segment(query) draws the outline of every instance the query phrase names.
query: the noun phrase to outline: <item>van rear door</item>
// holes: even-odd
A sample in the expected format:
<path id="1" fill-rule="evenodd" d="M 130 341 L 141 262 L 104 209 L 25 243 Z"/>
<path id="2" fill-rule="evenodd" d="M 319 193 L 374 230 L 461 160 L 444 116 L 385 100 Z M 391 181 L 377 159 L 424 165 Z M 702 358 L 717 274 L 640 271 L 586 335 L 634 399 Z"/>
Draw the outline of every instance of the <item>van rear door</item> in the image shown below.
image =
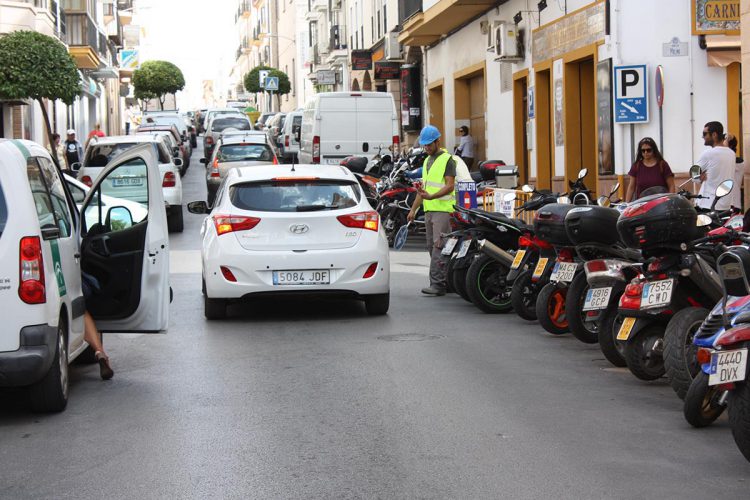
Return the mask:
<path id="1" fill-rule="evenodd" d="M 394 134 L 393 121 L 395 111 L 392 97 L 388 94 L 373 95 L 356 98 L 356 112 L 357 148 L 355 154 L 371 158 L 379 152 L 379 148 L 382 148 L 381 154 L 388 154 L 388 149 L 392 144 Z"/>
<path id="2" fill-rule="evenodd" d="M 361 148 L 358 148 L 357 115 L 357 104 L 358 98 L 345 94 L 340 96 L 321 97 L 319 106 L 320 122 L 320 148 L 321 164 L 339 164 L 342 159 L 354 154 L 360 154 Z"/>

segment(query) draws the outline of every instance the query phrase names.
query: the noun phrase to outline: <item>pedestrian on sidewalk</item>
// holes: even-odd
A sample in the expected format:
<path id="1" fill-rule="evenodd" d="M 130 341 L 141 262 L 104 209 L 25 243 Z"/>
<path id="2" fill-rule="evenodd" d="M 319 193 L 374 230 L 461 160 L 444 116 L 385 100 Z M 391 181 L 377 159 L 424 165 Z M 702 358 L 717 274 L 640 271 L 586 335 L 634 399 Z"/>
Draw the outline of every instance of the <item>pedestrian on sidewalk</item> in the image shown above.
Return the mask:
<path id="1" fill-rule="evenodd" d="M 668 164 L 663 158 L 654 140 L 649 137 L 645 137 L 638 143 L 637 156 L 628 174 L 630 178 L 627 188 L 625 201 L 629 202 L 640 197 L 643 192 L 647 189 L 655 187 L 663 187 L 665 192 L 674 193 L 675 191 L 674 175 Z"/>
<path id="2" fill-rule="evenodd" d="M 80 163 L 83 158 L 83 148 L 76 138 L 76 133 L 74 129 L 67 129 L 67 137 L 64 144 L 65 152 L 65 160 L 68 170 L 73 171 L 72 167 L 74 163 Z"/>
<path id="3" fill-rule="evenodd" d="M 106 135 L 101 129 L 101 125 L 100 123 L 96 123 L 95 127 L 88 135 L 86 143 L 86 147 L 88 147 L 88 145 L 91 141 L 94 137 L 98 138 L 105 137 Z"/>
<path id="4" fill-rule="evenodd" d="M 450 217 L 455 201 L 454 189 L 456 174 L 456 163 L 451 154 L 439 146 L 440 132 L 435 126 L 428 125 L 422 129 L 419 138 L 419 143 L 428 155 L 423 164 L 422 173 L 422 185 L 418 187 L 418 194 L 407 217 L 408 222 L 413 221 L 420 207 L 424 208 L 427 250 L 431 257 L 429 274 L 430 286 L 422 289 L 422 293 L 433 296 L 445 295 L 447 287 L 446 276 L 446 258 L 442 256 L 443 234 L 450 232 Z"/>
<path id="5" fill-rule="evenodd" d="M 744 160 L 741 156 L 736 156 L 735 160 L 734 186 L 729 196 L 731 199 L 732 206 L 741 209 L 743 205 L 742 194 L 742 188 L 744 180 L 745 165 Z M 727 134 L 725 142 L 726 146 L 733 151 L 736 155 L 737 151 L 738 141 L 737 137 L 732 134 Z"/>
<path id="6" fill-rule="evenodd" d="M 469 135 L 469 128 L 466 126 L 461 126 L 460 129 L 461 136 L 457 147 L 455 153 L 462 158 L 467 167 L 471 170 L 474 160 L 474 141 L 471 135 Z"/>
<path id="7" fill-rule="evenodd" d="M 714 121 L 705 124 L 703 131 L 704 146 L 709 146 L 695 163 L 701 167 L 701 186 L 699 194 L 706 198 L 696 200 L 696 205 L 703 208 L 711 208 L 715 195 L 716 188 L 725 180 L 735 178 L 736 154 L 729 148 L 724 145 L 725 136 L 723 126 L 720 122 Z M 715 210 L 728 210 L 732 204 L 731 196 L 726 196 L 716 202 Z"/>
<path id="8" fill-rule="evenodd" d="M 65 155 L 65 148 L 61 142 L 61 136 L 54 132 L 51 136 L 51 142 L 48 150 L 53 159 L 55 159 L 56 162 L 61 169 L 66 166 L 63 163 Z"/>
<path id="9" fill-rule="evenodd" d="M 134 115 L 132 107 L 128 107 L 126 110 L 125 115 L 125 135 L 130 135 L 130 130 L 134 119 Z"/>

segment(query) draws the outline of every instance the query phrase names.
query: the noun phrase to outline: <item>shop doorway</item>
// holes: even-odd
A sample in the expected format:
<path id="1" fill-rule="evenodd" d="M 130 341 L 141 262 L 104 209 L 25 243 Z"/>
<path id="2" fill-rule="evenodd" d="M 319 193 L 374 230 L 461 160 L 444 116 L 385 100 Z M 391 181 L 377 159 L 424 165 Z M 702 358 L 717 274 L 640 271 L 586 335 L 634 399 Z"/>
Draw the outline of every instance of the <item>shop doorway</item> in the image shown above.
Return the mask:
<path id="1" fill-rule="evenodd" d="M 535 71 L 535 97 L 536 155 L 536 185 L 538 189 L 551 189 L 553 173 L 552 122 L 551 117 L 552 109 L 550 68 Z"/>
<path id="2" fill-rule="evenodd" d="M 469 127 L 469 133 L 474 141 L 474 165 L 472 169 L 476 170 L 479 163 L 486 159 L 486 124 L 485 120 L 486 100 L 485 73 L 484 62 L 478 65 L 458 73 L 454 75 L 454 101 L 455 125 L 454 136 L 460 136 L 458 129 L 464 125 Z"/>
<path id="3" fill-rule="evenodd" d="M 523 71 L 514 76 L 513 96 L 514 102 L 514 140 L 515 162 L 518 168 L 519 174 L 519 184 L 522 185 L 528 182 L 529 148 L 528 147 L 528 128 L 529 118 L 528 114 L 529 108 L 528 97 L 528 71 Z"/>
<path id="4" fill-rule="evenodd" d="M 565 164 L 565 187 L 568 181 L 574 181 L 583 167 L 588 169 L 586 184 L 593 192 L 597 186 L 596 95 L 595 66 L 593 57 L 588 57 L 583 59 L 566 63 L 564 75 L 564 103 Z"/>
<path id="5" fill-rule="evenodd" d="M 737 152 L 738 156 L 742 156 L 743 143 L 742 112 L 741 64 L 735 62 L 726 67 L 727 77 L 727 100 L 728 120 L 726 132 L 735 135 L 738 139 Z"/>
<path id="6" fill-rule="evenodd" d="M 442 134 L 445 134 L 444 123 L 444 106 L 443 85 L 441 80 L 441 82 L 428 86 L 428 99 L 430 116 L 428 124 L 434 125 L 440 130 Z"/>

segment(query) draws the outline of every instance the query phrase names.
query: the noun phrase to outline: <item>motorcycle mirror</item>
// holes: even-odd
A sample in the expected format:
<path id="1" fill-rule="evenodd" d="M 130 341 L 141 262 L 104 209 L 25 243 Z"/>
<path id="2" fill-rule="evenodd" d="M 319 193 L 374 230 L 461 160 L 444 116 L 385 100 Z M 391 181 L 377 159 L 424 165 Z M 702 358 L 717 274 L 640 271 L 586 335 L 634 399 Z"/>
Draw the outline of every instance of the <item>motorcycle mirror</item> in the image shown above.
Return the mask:
<path id="1" fill-rule="evenodd" d="M 560 204 L 569 204 L 571 203 L 571 199 L 567 196 L 559 196 L 556 201 Z"/>
<path id="2" fill-rule="evenodd" d="M 610 201 L 609 197 L 603 196 L 601 196 L 597 198 L 597 204 L 600 206 L 605 207 L 609 207 L 610 205 Z"/>
<path id="3" fill-rule="evenodd" d="M 706 214 L 699 214 L 697 217 L 696 226 L 699 227 L 704 227 L 709 225 L 713 222 L 710 216 Z"/>
<path id="4" fill-rule="evenodd" d="M 723 197 L 729 194 L 733 188 L 734 184 L 734 181 L 730 179 L 727 179 L 717 186 L 715 193 L 715 197 L 719 198 Z"/>
<path id="5" fill-rule="evenodd" d="M 506 193 L 503 197 L 503 201 L 508 202 L 515 201 L 516 199 L 516 194 L 512 192 L 508 192 L 510 193 Z"/>
<path id="6" fill-rule="evenodd" d="M 610 191 L 610 196 L 619 190 L 620 186 L 620 182 L 616 182 L 613 186 Z"/>
<path id="7" fill-rule="evenodd" d="M 588 170 L 585 168 L 584 168 L 579 171 L 578 178 L 579 180 L 584 178 L 585 177 L 586 177 Z"/>
<path id="8" fill-rule="evenodd" d="M 522 186 L 521 190 L 526 193 L 532 193 L 534 190 L 535 189 L 531 186 L 527 184 L 526 184 Z"/>
<path id="9" fill-rule="evenodd" d="M 697 180 L 700 178 L 701 172 L 701 167 L 698 165 L 692 165 L 689 170 L 689 175 L 692 180 Z"/>

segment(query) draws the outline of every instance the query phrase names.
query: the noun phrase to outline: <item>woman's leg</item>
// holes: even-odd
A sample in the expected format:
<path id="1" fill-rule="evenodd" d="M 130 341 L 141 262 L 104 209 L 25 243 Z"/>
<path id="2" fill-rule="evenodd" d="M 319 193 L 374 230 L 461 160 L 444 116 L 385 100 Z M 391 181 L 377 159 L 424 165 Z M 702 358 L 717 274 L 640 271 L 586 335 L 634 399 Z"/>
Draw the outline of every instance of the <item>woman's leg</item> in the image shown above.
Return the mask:
<path id="1" fill-rule="evenodd" d="M 95 356 L 100 366 L 100 375 L 102 379 L 107 380 L 112 378 L 114 373 L 110 365 L 108 357 L 104 350 L 101 340 L 101 335 L 97 328 L 94 319 L 87 310 L 84 315 L 84 324 L 85 328 L 84 333 L 84 339 L 95 352 Z"/>

